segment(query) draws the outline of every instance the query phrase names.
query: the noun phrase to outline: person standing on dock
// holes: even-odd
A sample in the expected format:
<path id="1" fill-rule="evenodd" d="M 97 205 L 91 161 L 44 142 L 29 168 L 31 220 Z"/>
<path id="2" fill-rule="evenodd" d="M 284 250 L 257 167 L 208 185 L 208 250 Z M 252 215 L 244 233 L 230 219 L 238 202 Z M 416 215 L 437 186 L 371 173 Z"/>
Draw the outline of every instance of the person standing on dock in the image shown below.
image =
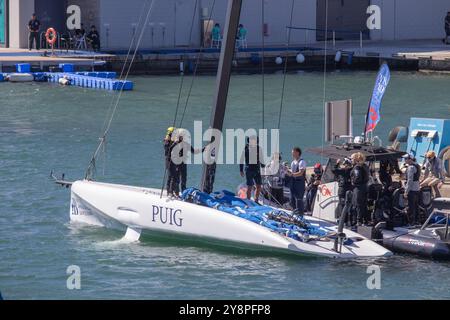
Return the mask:
<path id="1" fill-rule="evenodd" d="M 240 40 L 245 40 L 247 35 L 247 30 L 242 23 L 241 25 L 240 23 L 238 30 L 237 39 Z"/>
<path id="2" fill-rule="evenodd" d="M 420 182 L 421 168 L 416 162 L 416 158 L 412 155 L 408 154 L 404 156 L 405 162 L 408 166 L 406 173 L 406 183 L 404 196 L 408 201 L 408 220 L 409 224 L 414 225 L 418 222 L 418 211 L 420 191 Z"/>
<path id="3" fill-rule="evenodd" d="M 304 199 L 306 179 L 305 177 L 306 173 L 306 162 L 301 158 L 302 150 L 298 147 L 294 147 L 292 150 L 292 154 L 293 160 L 291 164 L 291 167 L 287 170 L 287 174 L 290 178 L 290 204 L 294 212 L 301 215 L 304 213 Z"/>
<path id="4" fill-rule="evenodd" d="M 240 48 L 246 48 L 247 46 L 247 30 L 244 26 L 243 24 L 239 24 L 236 39 L 237 46 Z"/>
<path id="5" fill-rule="evenodd" d="M 211 47 L 213 47 L 220 48 L 221 44 L 221 39 L 222 39 L 221 35 L 221 31 L 220 24 L 218 23 L 216 23 L 213 28 L 211 34 Z"/>
<path id="6" fill-rule="evenodd" d="M 442 186 L 445 180 L 445 176 L 443 171 L 443 167 L 441 159 L 439 159 L 434 151 L 430 151 L 425 154 L 426 160 L 425 167 L 424 178 L 420 186 L 424 187 L 428 186 L 433 188 L 436 198 L 442 197 L 439 190 Z"/>
<path id="7" fill-rule="evenodd" d="M 351 155 L 351 159 L 354 166 L 350 174 L 351 182 L 353 187 L 353 191 L 352 206 L 355 213 L 356 213 L 358 225 L 366 224 L 369 222 L 368 205 L 368 201 L 367 196 L 368 190 L 367 185 L 369 181 L 370 176 L 369 169 L 365 162 L 366 160 L 364 154 L 358 152 Z"/>
<path id="8" fill-rule="evenodd" d="M 40 22 L 37 18 L 36 14 L 34 13 L 33 12 L 31 19 L 28 24 L 29 34 L 29 50 L 31 51 L 33 47 L 33 42 L 35 42 L 36 50 L 40 50 L 39 32 L 41 23 Z"/>
<path id="9" fill-rule="evenodd" d="M 445 18 L 445 28 L 446 36 L 444 40 L 445 45 L 446 44 L 449 44 L 448 39 L 450 36 L 450 12 L 448 12 L 446 17 Z"/>

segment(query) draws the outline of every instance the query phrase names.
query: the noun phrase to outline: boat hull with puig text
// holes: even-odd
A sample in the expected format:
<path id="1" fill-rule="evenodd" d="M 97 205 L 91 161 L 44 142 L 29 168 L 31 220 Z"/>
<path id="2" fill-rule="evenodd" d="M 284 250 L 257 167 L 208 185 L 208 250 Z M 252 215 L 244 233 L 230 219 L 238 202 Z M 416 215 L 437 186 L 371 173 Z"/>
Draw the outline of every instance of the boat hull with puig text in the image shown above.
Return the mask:
<path id="1" fill-rule="evenodd" d="M 160 190 L 154 189 L 111 184 L 84 180 L 74 182 L 71 188 L 71 206 L 70 215 L 71 221 L 93 225 L 114 228 L 126 228 L 126 238 L 138 240 L 142 232 L 151 233 L 166 233 L 205 238 L 222 242 L 228 246 L 233 243 L 251 246 L 272 251 L 279 250 L 301 255 L 320 256 L 334 258 L 365 258 L 386 257 L 391 255 L 390 251 L 375 243 L 349 230 L 345 230 L 347 240 L 338 253 L 334 248 L 334 241 L 327 239 L 311 240 L 304 242 L 290 238 L 258 224 L 222 211 L 177 199 L 171 199 L 160 194 Z M 305 217 L 309 223 L 325 229 L 332 233 L 337 230 L 337 225 L 312 217 Z"/>

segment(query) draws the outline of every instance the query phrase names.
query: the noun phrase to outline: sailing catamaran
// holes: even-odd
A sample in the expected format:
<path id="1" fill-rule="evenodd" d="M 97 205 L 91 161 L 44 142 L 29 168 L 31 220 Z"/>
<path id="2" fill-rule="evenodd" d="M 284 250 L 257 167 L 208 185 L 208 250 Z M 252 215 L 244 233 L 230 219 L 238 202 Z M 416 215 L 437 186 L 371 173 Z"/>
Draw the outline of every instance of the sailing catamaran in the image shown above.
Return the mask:
<path id="1" fill-rule="evenodd" d="M 158 189 L 95 182 L 87 174 L 86 179 L 72 183 L 59 179 L 57 183 L 71 187 L 71 195 L 70 218 L 72 222 L 115 228 L 126 230 L 125 236 L 128 240 L 137 241 L 143 233 L 167 233 L 177 235 L 206 238 L 222 244 L 251 247 L 265 250 L 290 252 L 296 254 L 340 258 L 388 257 L 393 253 L 376 243 L 352 231 L 340 228 L 335 224 L 313 217 L 296 216 L 292 212 L 258 204 L 254 202 L 241 200 L 228 192 L 211 193 L 214 181 L 215 164 L 203 164 L 202 190 L 190 189 L 179 199 L 167 197 Z M 235 37 L 239 22 L 242 0 L 229 0 L 227 11 L 223 45 L 221 49 L 214 108 L 213 107 L 210 127 L 222 131 L 235 44 Z M 103 137 L 97 152 L 102 147 Z"/>

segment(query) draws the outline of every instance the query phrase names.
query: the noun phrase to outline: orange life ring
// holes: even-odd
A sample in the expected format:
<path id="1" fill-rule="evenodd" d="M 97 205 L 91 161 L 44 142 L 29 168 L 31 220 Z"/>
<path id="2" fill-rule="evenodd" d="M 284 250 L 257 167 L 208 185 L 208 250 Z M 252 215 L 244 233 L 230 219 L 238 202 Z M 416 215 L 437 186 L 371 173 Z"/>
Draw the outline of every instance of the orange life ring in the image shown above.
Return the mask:
<path id="1" fill-rule="evenodd" d="M 48 44 L 52 45 L 56 42 L 57 36 L 56 30 L 53 28 L 48 28 L 45 34 L 46 40 Z"/>

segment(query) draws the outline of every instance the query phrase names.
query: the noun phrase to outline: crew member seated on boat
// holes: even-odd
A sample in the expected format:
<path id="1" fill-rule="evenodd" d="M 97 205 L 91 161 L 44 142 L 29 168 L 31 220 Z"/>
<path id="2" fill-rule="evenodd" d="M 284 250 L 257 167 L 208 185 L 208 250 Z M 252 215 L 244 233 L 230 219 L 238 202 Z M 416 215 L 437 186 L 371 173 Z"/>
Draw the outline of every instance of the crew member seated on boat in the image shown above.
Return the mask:
<path id="1" fill-rule="evenodd" d="M 352 160 L 348 158 L 343 159 L 345 160 L 338 159 L 332 170 L 332 172 L 335 176 L 338 183 L 338 199 L 339 197 L 338 211 L 339 217 L 342 212 L 345 205 L 345 200 L 347 191 L 351 191 L 353 187 L 351 183 L 350 174 L 353 168 L 352 164 Z M 351 218 L 348 216 L 349 220 Z"/>
<path id="2" fill-rule="evenodd" d="M 282 163 L 282 157 L 280 152 L 275 152 L 272 156 L 271 160 L 267 166 L 266 164 L 265 170 L 265 174 L 267 178 L 270 190 L 269 199 L 276 202 L 278 204 L 284 204 L 284 193 L 283 189 L 286 172 L 286 167 Z"/>
<path id="3" fill-rule="evenodd" d="M 185 141 L 184 139 L 187 134 L 185 129 L 178 128 L 175 131 L 173 139 L 173 143 L 171 147 L 171 158 L 175 163 L 177 167 L 177 171 L 179 176 L 178 181 L 181 185 L 180 188 L 182 193 L 186 189 L 187 181 L 187 164 L 190 153 L 197 154 L 204 151 L 206 148 L 200 149 L 194 149 L 191 144 Z"/>
<path id="4" fill-rule="evenodd" d="M 265 165 L 261 162 L 264 157 L 262 149 L 259 145 L 259 139 L 255 136 L 250 136 L 252 137 L 247 137 L 247 141 L 243 152 L 240 159 L 240 173 L 241 177 L 245 176 L 246 180 L 247 190 L 247 199 L 251 199 L 252 191 L 255 185 L 255 192 L 254 201 L 258 202 L 262 184 L 261 169 Z"/>
<path id="5" fill-rule="evenodd" d="M 290 189 L 290 204 L 294 212 L 300 215 L 304 213 L 304 201 L 303 201 L 305 190 L 305 186 L 306 162 L 301 158 L 302 152 L 299 147 L 294 147 L 292 150 L 292 156 L 293 160 L 291 163 L 291 167 L 287 169 L 286 175 L 290 177 L 290 181 L 289 185 Z"/>
<path id="6" fill-rule="evenodd" d="M 314 203 L 315 197 L 317 193 L 318 187 L 321 183 L 323 172 L 322 164 L 318 163 L 314 166 L 313 172 L 310 177 L 306 188 L 306 211 L 308 212 L 312 212 L 313 210 Z"/>
<path id="7" fill-rule="evenodd" d="M 367 194 L 368 190 L 367 185 L 369 181 L 370 175 L 368 166 L 365 164 L 366 158 L 362 153 L 358 152 L 351 155 L 352 165 L 353 163 L 353 168 L 350 173 L 350 177 L 353 190 L 352 204 L 353 218 L 353 224 L 355 223 L 354 218 L 355 220 L 354 214 L 356 214 L 357 221 L 358 225 L 367 224 L 369 223 L 368 204 Z"/>
<path id="8" fill-rule="evenodd" d="M 425 154 L 426 159 L 424 177 L 420 185 L 422 187 L 428 186 L 433 188 L 436 198 L 442 197 L 439 190 L 442 186 L 444 182 L 445 178 L 442 162 L 436 155 L 435 151 L 430 151 Z"/>
<path id="9" fill-rule="evenodd" d="M 86 37 L 87 41 L 91 44 L 92 47 L 94 52 L 96 52 L 100 50 L 100 37 L 98 32 L 95 26 L 93 25 L 92 24 L 90 32 L 88 33 Z"/>
<path id="10" fill-rule="evenodd" d="M 403 173 L 402 172 L 399 167 L 397 160 L 395 160 L 395 161 L 386 159 L 381 161 L 380 162 L 379 175 L 379 179 L 383 186 L 386 191 L 390 186 L 391 186 L 393 181 L 392 177 L 395 173 L 399 174 Z"/>
<path id="11" fill-rule="evenodd" d="M 404 197 L 408 200 L 408 220 L 409 224 L 414 225 L 418 222 L 418 211 L 420 191 L 420 183 L 421 167 L 417 163 L 415 157 L 412 155 L 408 154 L 403 157 L 407 165 L 408 165 L 406 173 L 406 181 Z"/>

